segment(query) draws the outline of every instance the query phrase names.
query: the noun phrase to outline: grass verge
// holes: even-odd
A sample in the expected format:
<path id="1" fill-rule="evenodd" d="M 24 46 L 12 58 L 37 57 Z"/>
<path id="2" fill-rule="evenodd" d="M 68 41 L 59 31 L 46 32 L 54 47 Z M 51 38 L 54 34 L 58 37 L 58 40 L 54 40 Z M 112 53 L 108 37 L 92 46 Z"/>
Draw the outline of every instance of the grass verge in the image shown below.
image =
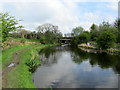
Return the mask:
<path id="1" fill-rule="evenodd" d="M 30 46 L 30 45 L 25 47 L 23 47 L 25 48 L 23 49 L 28 48 L 29 49 L 25 50 L 23 50 L 25 51 L 19 54 L 21 58 L 20 57 L 19 64 L 15 67 L 9 72 L 8 71 L 7 78 L 7 83 L 6 87 L 9 88 L 35 88 L 35 87 L 32 80 L 32 74 L 33 73 L 29 72 L 29 68 L 25 63 L 29 60 L 31 59 L 31 54 L 30 56 L 31 52 L 29 51 L 34 50 L 39 50 L 46 47 L 54 46 L 55 45 L 50 45 L 50 44 L 48 45 L 31 45 L 31 46 L 31 48 L 29 48 L 27 47 L 30 47 Z M 20 49 L 16 48 L 11 50 L 7 50 L 7 51 L 3 53 L 7 53 L 9 54 L 11 51 L 11 55 L 8 56 L 10 56 L 15 52 L 15 51 L 20 50 L 21 47 L 18 48 Z M 9 59 L 8 58 L 4 56 L 5 59 L 8 59 L 8 60 L 5 60 L 4 59 L 4 64 L 6 64 L 5 62 L 9 62 L 7 61 L 11 62 L 9 60 L 12 59 L 12 57 L 9 57 Z M 6 65 L 3 65 L 5 66 L 6 66 Z"/>
<path id="2" fill-rule="evenodd" d="M 2 62 L 1 61 L 0 63 L 2 63 L 2 66 L 3 69 L 9 65 L 12 60 L 13 55 L 16 51 L 30 47 L 32 45 L 28 45 L 26 46 L 22 46 L 10 48 L 2 51 Z"/>

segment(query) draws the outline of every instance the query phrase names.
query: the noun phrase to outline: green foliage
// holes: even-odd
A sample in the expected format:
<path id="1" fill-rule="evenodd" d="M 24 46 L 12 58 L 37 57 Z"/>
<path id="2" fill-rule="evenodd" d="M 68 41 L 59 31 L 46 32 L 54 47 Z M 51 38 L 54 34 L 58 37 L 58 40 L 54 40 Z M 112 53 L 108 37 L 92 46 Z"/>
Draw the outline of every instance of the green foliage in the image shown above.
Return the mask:
<path id="1" fill-rule="evenodd" d="M 42 37 L 38 40 L 43 44 L 47 43 L 46 42 L 46 40 L 45 36 L 40 36 Z"/>
<path id="2" fill-rule="evenodd" d="M 118 43 L 120 43 L 120 18 L 118 18 L 114 23 L 114 28 L 115 26 L 118 31 L 118 34 L 115 35 L 118 35 L 117 40 Z"/>
<path id="3" fill-rule="evenodd" d="M 40 60 L 39 59 L 38 52 L 35 50 L 31 50 L 31 54 L 29 55 L 31 55 L 31 59 L 26 62 L 26 65 L 29 66 L 29 70 L 33 72 L 32 70 L 40 65 Z"/>
<path id="4" fill-rule="evenodd" d="M 90 33 L 87 31 L 85 31 L 78 36 L 79 40 L 79 43 L 87 43 L 90 39 Z"/>
<path id="5" fill-rule="evenodd" d="M 114 22 L 114 26 L 120 31 L 120 18 L 119 18 Z"/>
<path id="6" fill-rule="evenodd" d="M 91 39 L 92 41 L 96 41 L 97 38 L 99 34 L 98 28 L 99 29 L 97 25 L 93 24 L 90 29 Z"/>
<path id="7" fill-rule="evenodd" d="M 16 26 L 18 25 L 18 21 L 20 20 L 16 20 L 13 16 L 11 16 L 7 13 L 0 13 L 0 28 L 2 32 L 2 41 L 4 42 L 5 41 L 8 36 L 9 38 L 9 33 L 12 31 L 14 31 L 19 28 L 22 28 L 22 26 Z"/>
<path id="8" fill-rule="evenodd" d="M 48 44 L 53 44 L 58 42 L 58 38 L 62 37 L 61 31 L 60 33 L 58 29 L 58 28 L 59 27 L 51 24 L 44 24 L 42 25 L 41 25 L 37 27 L 38 33 L 39 34 L 37 34 L 41 43 Z"/>
<path id="9" fill-rule="evenodd" d="M 22 40 L 19 42 L 24 43 L 25 43 L 25 40 Z"/>
<path id="10" fill-rule="evenodd" d="M 114 26 L 113 24 L 109 24 L 109 22 L 104 21 L 103 23 L 98 26 L 94 24 L 91 25 L 90 30 L 90 34 L 89 32 L 81 31 L 84 29 L 82 29 L 79 31 L 78 27 L 74 28 L 71 33 L 73 36 L 71 43 L 76 45 L 82 43 L 86 43 L 92 41 L 96 43 L 97 44 L 93 44 L 93 46 L 97 46 L 96 45 L 100 48 L 103 49 L 114 48 L 115 43 L 118 44 L 120 43 L 120 18 L 119 18 L 114 22 Z"/>
<path id="11" fill-rule="evenodd" d="M 73 37 L 71 41 L 72 46 L 73 45 L 75 45 L 79 44 L 79 37 L 77 36 L 75 37 Z"/>
<path id="12" fill-rule="evenodd" d="M 36 61 L 38 60 L 31 60 L 25 63 L 27 64 L 25 65 L 29 66 L 29 70 L 31 71 L 31 70 L 39 65 L 41 65 Z"/>
<path id="13" fill-rule="evenodd" d="M 81 27 L 77 27 L 73 29 L 71 34 L 73 35 L 71 36 L 77 36 L 85 30 L 80 26 Z"/>
<path id="14" fill-rule="evenodd" d="M 99 48 L 103 49 L 107 49 L 112 47 L 114 44 L 116 40 L 115 35 L 112 33 L 108 31 L 104 31 L 104 32 L 100 34 L 97 40 L 97 44 Z"/>
<path id="15" fill-rule="evenodd" d="M 71 44 L 76 45 L 82 43 L 87 43 L 90 39 L 90 33 L 87 31 L 82 31 L 84 32 L 80 33 L 81 34 L 72 38 Z"/>

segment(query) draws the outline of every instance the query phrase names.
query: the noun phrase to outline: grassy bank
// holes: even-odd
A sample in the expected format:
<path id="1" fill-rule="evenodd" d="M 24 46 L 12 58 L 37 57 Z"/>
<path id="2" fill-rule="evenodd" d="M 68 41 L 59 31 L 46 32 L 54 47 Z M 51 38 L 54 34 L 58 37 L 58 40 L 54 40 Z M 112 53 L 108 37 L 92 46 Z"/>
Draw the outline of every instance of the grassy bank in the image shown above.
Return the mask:
<path id="1" fill-rule="evenodd" d="M 31 59 L 31 50 L 38 50 L 38 51 L 43 48 L 53 46 L 55 45 L 50 45 L 50 44 L 48 45 L 30 45 L 21 47 L 17 47 L 9 49 L 7 49 L 4 51 L 3 52 L 3 60 L 4 58 L 3 63 L 3 68 L 4 68 L 8 65 L 8 61 L 10 63 L 12 61 L 12 57 L 13 53 L 15 53 L 17 51 L 22 49 L 24 51 L 20 53 L 19 54 L 19 58 L 20 56 L 19 63 L 19 64 L 14 67 L 11 71 L 7 73 L 7 78 L 6 76 L 7 81 L 6 85 L 2 87 L 13 88 L 35 88 L 35 87 L 32 80 L 32 74 L 33 73 L 29 72 L 29 68 L 25 63 L 29 60 Z"/>
<path id="2" fill-rule="evenodd" d="M 1 64 L 2 62 L 2 66 L 3 70 L 6 66 L 8 66 L 12 60 L 13 55 L 16 51 L 30 47 L 32 46 L 30 45 L 26 45 L 28 46 L 22 46 L 10 48 L 7 49 L 2 51 L 2 60 Z"/>

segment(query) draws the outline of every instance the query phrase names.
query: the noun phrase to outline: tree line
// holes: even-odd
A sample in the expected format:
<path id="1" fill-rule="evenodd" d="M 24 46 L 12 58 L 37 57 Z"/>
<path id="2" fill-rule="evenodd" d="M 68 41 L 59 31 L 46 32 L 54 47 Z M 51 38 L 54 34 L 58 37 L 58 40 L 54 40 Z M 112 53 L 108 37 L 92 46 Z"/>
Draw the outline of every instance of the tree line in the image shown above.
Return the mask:
<path id="1" fill-rule="evenodd" d="M 0 13 L 0 22 L 1 28 L 0 26 L 2 33 L 1 31 L 2 35 L 2 42 L 5 42 L 6 41 L 8 37 L 19 38 L 34 39 L 40 40 L 38 41 L 44 44 L 53 44 L 58 42 L 58 38 L 62 37 L 62 34 L 58 28 L 58 26 L 52 24 L 46 23 L 48 24 L 39 25 L 36 29 L 36 31 L 33 31 L 25 30 L 23 26 L 17 24 L 20 24 L 17 22 L 21 21 L 14 18 L 16 17 L 11 16 L 7 13 Z"/>
<path id="2" fill-rule="evenodd" d="M 92 42 L 96 43 L 98 48 L 105 49 L 107 49 L 115 46 L 115 45 L 120 43 L 120 19 L 118 18 L 119 19 L 115 20 L 114 24 L 110 24 L 109 22 L 101 22 L 103 23 L 99 25 L 93 24 L 91 25 L 90 30 L 91 31 L 86 31 L 81 27 L 77 27 L 72 30 L 71 35 L 73 36 L 72 43 L 72 44 L 76 45 L 78 44 Z"/>
<path id="3" fill-rule="evenodd" d="M 1 31 L 0 33 L 2 33 L 0 37 L 2 40 L 2 42 L 6 41 L 8 37 L 20 38 L 35 39 L 40 40 L 38 41 L 44 44 L 49 44 L 58 43 L 58 39 L 62 37 L 62 34 L 58 28 L 58 26 L 51 24 L 48 23 L 41 25 L 38 26 L 35 31 L 33 31 L 25 30 L 23 26 L 18 23 L 20 20 L 15 19 L 15 17 L 11 16 L 7 13 L 0 13 L 0 27 Z M 92 24 L 89 31 L 84 30 L 84 28 L 80 26 L 72 29 L 72 32 L 65 35 L 66 36 L 72 37 L 72 39 L 71 44 L 74 45 L 79 45 L 77 44 L 92 42 L 96 44 L 98 48 L 105 49 L 110 48 L 120 43 L 120 19 L 118 18 L 119 19 L 115 20 L 114 24 L 110 24 L 109 22 L 105 22 L 105 21 L 100 24 L 101 25 Z"/>

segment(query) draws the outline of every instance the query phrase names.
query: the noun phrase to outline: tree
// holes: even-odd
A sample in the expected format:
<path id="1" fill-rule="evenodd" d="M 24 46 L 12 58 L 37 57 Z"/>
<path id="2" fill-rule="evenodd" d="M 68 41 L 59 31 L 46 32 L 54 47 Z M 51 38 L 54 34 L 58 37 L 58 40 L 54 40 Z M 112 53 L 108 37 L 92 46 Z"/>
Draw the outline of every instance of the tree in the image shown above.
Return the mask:
<path id="1" fill-rule="evenodd" d="M 85 31 L 78 36 L 79 40 L 79 43 L 87 43 L 90 39 L 90 33 L 87 31 Z"/>
<path id="2" fill-rule="evenodd" d="M 115 28 L 115 26 L 109 24 L 109 22 L 103 22 L 99 27 L 99 34 L 101 34 L 106 31 L 107 32 L 112 32 L 110 33 L 114 34 L 115 37 L 118 42 L 119 40 L 119 32 L 117 28 Z"/>
<path id="3" fill-rule="evenodd" d="M 114 25 L 120 32 L 120 19 L 119 17 L 116 21 L 115 19 Z"/>
<path id="4" fill-rule="evenodd" d="M 72 45 L 76 45 L 79 44 L 79 37 L 77 36 L 73 37 L 72 38 L 71 43 Z"/>
<path id="5" fill-rule="evenodd" d="M 113 46 L 116 40 L 116 38 L 114 34 L 108 31 L 103 31 L 105 32 L 102 32 L 99 36 L 97 40 L 97 44 L 99 48 L 103 49 L 107 49 Z"/>
<path id="6" fill-rule="evenodd" d="M 71 33 L 73 37 L 78 35 L 84 31 L 84 30 L 81 26 L 79 27 L 73 28 L 72 33 Z"/>
<path id="7" fill-rule="evenodd" d="M 18 21 L 20 20 L 16 20 L 13 16 L 11 16 L 7 13 L 3 14 L 5 13 L 0 13 L 0 21 L 1 25 L 2 25 L 0 29 L 2 30 L 2 41 L 4 42 L 7 38 L 8 36 L 9 38 L 9 33 L 12 31 L 14 31 L 18 28 L 22 28 L 22 26 L 16 26 L 18 25 Z"/>
<path id="8" fill-rule="evenodd" d="M 118 41 L 120 44 L 120 18 L 118 18 L 114 23 L 114 28 L 115 26 L 118 30 L 118 33 L 115 35 L 118 35 L 117 39 L 117 43 Z"/>
<path id="9" fill-rule="evenodd" d="M 106 31 L 107 31 L 108 28 L 112 26 L 108 23 L 110 22 L 103 21 L 102 24 L 99 25 L 99 31 L 100 33 Z"/>
<path id="10" fill-rule="evenodd" d="M 90 28 L 91 39 L 92 41 L 96 41 L 97 38 L 99 34 L 99 30 L 98 32 L 99 29 L 97 25 L 93 24 L 92 25 Z"/>
<path id="11" fill-rule="evenodd" d="M 38 32 L 38 36 L 40 40 L 41 43 L 57 43 L 58 42 L 58 38 L 61 37 L 62 37 L 62 35 L 60 31 L 58 30 L 58 26 L 57 26 L 50 24 L 44 24 L 37 27 Z"/>
<path id="12" fill-rule="evenodd" d="M 23 38 L 27 37 L 28 31 L 24 29 L 19 29 L 18 32 L 21 38 Z"/>
<path id="13" fill-rule="evenodd" d="M 47 31 L 51 31 L 58 30 L 58 26 L 53 25 L 48 23 L 42 25 L 40 25 L 37 27 L 37 31 L 41 33 L 45 33 Z"/>

